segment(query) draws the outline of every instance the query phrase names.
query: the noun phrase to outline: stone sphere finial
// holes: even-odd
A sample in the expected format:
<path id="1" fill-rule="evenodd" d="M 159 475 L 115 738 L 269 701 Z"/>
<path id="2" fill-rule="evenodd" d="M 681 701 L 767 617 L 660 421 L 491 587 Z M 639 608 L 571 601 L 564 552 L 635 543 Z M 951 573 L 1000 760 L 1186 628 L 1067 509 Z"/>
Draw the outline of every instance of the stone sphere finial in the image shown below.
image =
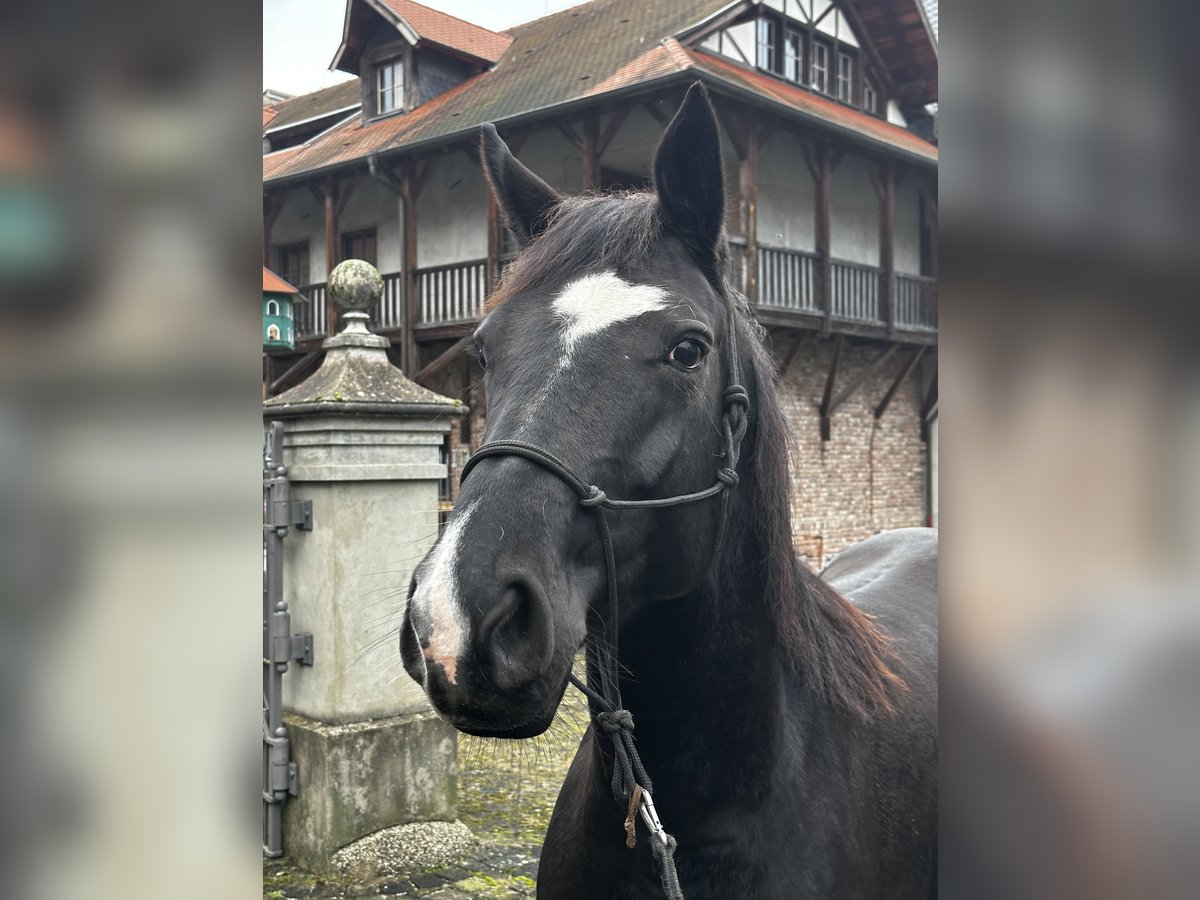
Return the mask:
<path id="1" fill-rule="evenodd" d="M 349 259 L 338 264 L 329 275 L 327 286 L 328 299 L 345 314 L 354 311 L 365 312 L 377 303 L 383 292 L 383 279 L 378 270 L 371 264 L 359 259 Z"/>

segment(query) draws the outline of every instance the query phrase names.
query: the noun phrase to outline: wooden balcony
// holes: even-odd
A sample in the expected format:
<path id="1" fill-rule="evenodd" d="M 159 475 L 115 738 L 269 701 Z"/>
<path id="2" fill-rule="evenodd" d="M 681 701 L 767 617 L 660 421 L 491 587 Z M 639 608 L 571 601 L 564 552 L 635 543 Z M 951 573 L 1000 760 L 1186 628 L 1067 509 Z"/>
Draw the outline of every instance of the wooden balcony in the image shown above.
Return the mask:
<path id="1" fill-rule="evenodd" d="M 935 343 L 937 331 L 937 283 L 932 277 L 894 273 L 889 308 L 883 269 L 835 259 L 828 262 L 829 297 L 822 291 L 823 260 L 811 252 L 759 245 L 757 256 L 757 312 L 763 323 L 875 337 L 898 337 L 920 343 Z M 489 289 L 487 260 L 480 259 L 416 270 L 417 318 L 415 325 L 418 340 L 463 334 L 475 320 Z M 329 321 L 324 284 L 313 284 L 300 289 L 310 302 L 297 305 L 296 332 L 298 341 L 314 341 L 325 336 Z M 372 311 L 372 329 L 387 334 L 403 330 L 405 278 L 402 273 L 384 275 L 384 292 L 378 309 Z M 731 280 L 738 289 L 746 292 L 744 243 L 735 239 L 730 245 Z"/>

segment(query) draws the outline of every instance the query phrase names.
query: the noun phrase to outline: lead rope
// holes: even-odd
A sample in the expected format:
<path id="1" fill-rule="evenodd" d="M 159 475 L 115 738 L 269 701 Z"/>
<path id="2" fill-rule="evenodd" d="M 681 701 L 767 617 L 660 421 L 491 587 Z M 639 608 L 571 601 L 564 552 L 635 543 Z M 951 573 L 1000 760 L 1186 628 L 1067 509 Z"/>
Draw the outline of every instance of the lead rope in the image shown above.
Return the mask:
<path id="1" fill-rule="evenodd" d="M 490 456 L 511 455 L 524 458 L 551 472 L 576 492 L 581 506 L 595 513 L 603 551 L 607 585 L 608 607 L 605 626 L 612 653 L 603 655 L 589 643 L 586 654 L 589 682 L 594 672 L 600 683 L 592 686 L 571 674 L 568 680 L 587 697 L 594 730 L 610 740 L 613 750 L 612 792 L 618 804 L 630 811 L 625 823 L 628 847 L 635 847 L 634 806 L 651 834 L 651 848 L 667 900 L 684 900 L 674 860 L 677 842 L 660 823 L 652 798 L 653 784 L 641 761 L 633 737 L 634 723 L 632 714 L 623 707 L 619 688 L 618 649 L 619 599 L 616 562 L 605 510 L 628 508 L 667 508 L 721 495 L 720 524 L 712 558 L 715 562 L 725 541 L 730 511 L 730 491 L 737 486 L 741 444 L 746 432 L 750 397 L 740 382 L 740 364 L 737 351 L 735 298 L 727 296 L 729 315 L 730 384 L 723 393 L 722 431 L 724 440 L 723 465 L 717 469 L 717 481 L 708 488 L 689 494 L 650 500 L 617 500 L 608 497 L 598 486 L 587 483 L 553 455 L 539 447 L 519 441 L 495 441 L 478 448 L 463 468 L 460 484 L 479 460 Z"/>

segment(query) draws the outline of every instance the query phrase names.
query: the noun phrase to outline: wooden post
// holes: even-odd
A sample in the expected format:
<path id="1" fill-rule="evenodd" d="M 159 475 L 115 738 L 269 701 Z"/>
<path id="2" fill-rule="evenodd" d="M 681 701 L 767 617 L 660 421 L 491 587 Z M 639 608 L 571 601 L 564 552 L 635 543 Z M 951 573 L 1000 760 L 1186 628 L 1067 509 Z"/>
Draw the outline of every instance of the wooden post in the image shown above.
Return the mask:
<path id="1" fill-rule="evenodd" d="M 817 148 L 816 156 L 817 168 L 816 247 L 820 272 L 820 306 L 824 316 L 821 334 L 828 336 L 832 329 L 832 268 L 831 263 L 832 149 L 827 142 L 821 142 Z"/>
<path id="2" fill-rule="evenodd" d="M 271 246 L 271 235 L 274 225 L 287 202 L 288 192 L 284 190 L 273 194 L 264 194 L 263 227 L 263 266 L 270 268 L 271 262 L 270 250 Z"/>
<path id="3" fill-rule="evenodd" d="M 485 291 L 490 292 L 495 288 L 500 274 L 499 263 L 500 234 L 498 209 L 494 194 L 489 183 L 486 193 L 487 197 L 486 214 L 487 244 L 487 258 L 485 272 Z"/>
<path id="4" fill-rule="evenodd" d="M 325 180 L 322 190 L 324 203 L 326 250 L 326 284 L 338 260 L 338 234 L 336 200 L 336 184 L 330 175 Z M 334 304 L 328 300 L 328 291 L 325 309 L 325 334 L 332 335 L 336 332 L 336 313 Z"/>
<path id="5" fill-rule="evenodd" d="M 403 213 L 404 317 L 402 363 L 402 370 L 411 375 L 416 372 L 418 365 L 415 328 L 419 315 L 416 268 L 417 264 L 417 225 L 416 204 L 419 193 L 416 184 L 415 160 L 409 159 L 405 163 L 401 178 Z"/>
<path id="6" fill-rule="evenodd" d="M 746 133 L 745 154 L 739 167 L 740 187 L 743 202 L 744 230 L 746 242 L 744 262 L 746 293 L 752 305 L 757 305 L 759 298 L 758 248 L 757 239 L 757 194 L 759 143 L 759 129 L 757 120 L 752 117 Z"/>
<path id="7" fill-rule="evenodd" d="M 891 161 L 885 161 L 881 168 L 880 266 L 883 271 L 882 310 L 889 336 L 895 332 L 895 312 L 894 241 L 894 216 L 895 170 Z"/>

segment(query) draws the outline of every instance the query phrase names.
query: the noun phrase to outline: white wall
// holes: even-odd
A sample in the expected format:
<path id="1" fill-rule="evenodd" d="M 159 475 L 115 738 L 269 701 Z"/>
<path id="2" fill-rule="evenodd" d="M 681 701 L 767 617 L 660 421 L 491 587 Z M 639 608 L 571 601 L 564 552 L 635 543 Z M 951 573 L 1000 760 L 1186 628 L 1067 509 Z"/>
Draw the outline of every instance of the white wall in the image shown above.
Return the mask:
<path id="1" fill-rule="evenodd" d="M 418 269 L 487 257 L 487 212 L 486 185 L 480 166 L 461 151 L 439 157 L 420 195 L 417 205 L 418 238 L 417 245 Z"/>
<path id="2" fill-rule="evenodd" d="M 759 148 L 757 237 L 760 244 L 809 251 L 815 251 L 815 187 L 811 173 L 805 163 L 800 140 L 788 132 L 776 131 Z"/>
<path id="3" fill-rule="evenodd" d="M 374 227 L 376 232 L 377 267 L 382 274 L 401 272 L 400 237 L 400 204 L 397 195 L 366 174 L 353 178 L 353 191 L 346 203 L 338 222 L 340 233 L 358 231 Z"/>
<path id="4" fill-rule="evenodd" d="M 876 266 L 880 264 L 880 202 L 865 159 L 847 153 L 834 170 L 831 188 L 831 256 L 836 259 Z"/>
<path id="5" fill-rule="evenodd" d="M 306 186 L 290 189 L 284 205 L 271 230 L 271 245 L 283 245 L 296 243 L 307 240 L 309 244 L 310 276 L 313 283 L 325 281 L 324 210 Z M 271 259 L 272 265 L 277 265 L 277 260 Z"/>
<path id="6" fill-rule="evenodd" d="M 893 239 L 894 267 L 896 271 L 909 274 L 920 274 L 920 199 L 916 184 L 911 177 L 903 180 L 897 188 L 895 193 L 893 217 Z"/>
<path id="7" fill-rule="evenodd" d="M 518 154 L 520 161 L 538 175 L 552 187 L 562 192 L 579 193 L 582 185 L 582 164 L 578 150 L 556 129 L 543 128 L 531 133 Z"/>

